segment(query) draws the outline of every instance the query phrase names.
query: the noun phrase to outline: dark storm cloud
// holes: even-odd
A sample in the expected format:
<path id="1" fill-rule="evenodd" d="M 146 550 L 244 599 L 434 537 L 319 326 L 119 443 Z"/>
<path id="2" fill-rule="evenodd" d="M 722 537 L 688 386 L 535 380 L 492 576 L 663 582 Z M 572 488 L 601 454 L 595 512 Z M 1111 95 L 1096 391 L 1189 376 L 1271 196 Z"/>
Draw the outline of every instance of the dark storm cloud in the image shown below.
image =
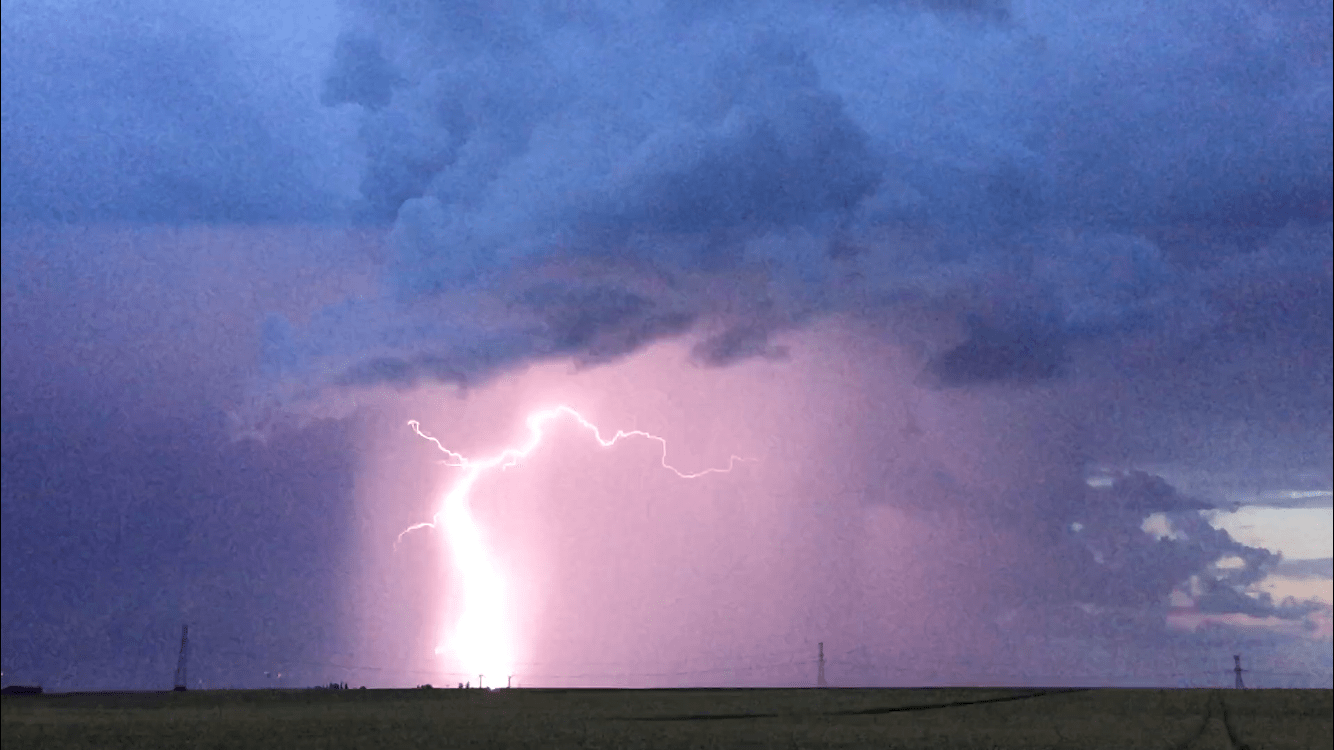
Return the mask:
<path id="1" fill-rule="evenodd" d="M 1236 1 L 1138 11 L 1122 2 L 1077 11 L 1061 3 L 920 2 L 679 4 L 518 3 L 503 10 L 482 4 L 361 3 L 333 52 L 322 89 L 324 103 L 359 110 L 366 165 L 361 184 L 364 213 L 396 221 L 396 252 L 388 272 L 399 307 L 384 308 L 390 317 L 412 317 L 424 298 L 476 289 L 531 309 L 530 275 L 573 257 L 634 259 L 632 277 L 618 264 L 588 271 L 598 286 L 654 301 L 677 316 L 723 330 L 778 331 L 825 311 L 891 317 L 904 301 L 929 301 L 964 327 L 963 337 L 931 334 L 924 381 L 945 387 L 1040 381 L 1065 373 L 1073 349 L 1154 331 L 1207 329 L 1237 261 L 1290 222 L 1329 222 L 1332 151 L 1330 22 L 1323 6 Z M 597 314 L 573 323 L 554 310 L 548 322 L 572 335 L 529 346 L 512 361 L 579 354 L 565 343 L 606 339 L 588 329 Z M 689 325 L 647 325 L 592 360 L 688 329 Z M 722 337 L 699 360 L 721 363 L 768 349 Z M 665 279 L 664 289 L 709 277 L 669 303 L 642 289 L 643 278 Z M 1276 262 L 1318 273 L 1326 256 L 1278 249 Z M 1216 240 L 1206 251 L 1164 227 L 1209 226 Z M 549 329 L 506 321 L 480 338 L 509 337 Z M 414 340 L 412 357 L 460 342 L 458 329 L 438 341 Z M 318 369 L 358 368 L 355 343 Z M 495 373 L 479 361 L 475 379 Z"/>
<path id="2" fill-rule="evenodd" d="M 1172 591 L 1193 584 L 1200 610 L 1300 618 L 1310 610 L 1238 593 L 1286 564 L 1211 527 L 1195 511 L 1216 501 L 1148 474 L 1123 473 L 1105 490 L 1084 487 L 1085 461 L 1200 458 L 1240 466 L 1320 467 L 1313 484 L 1328 487 L 1331 318 L 1331 21 L 1327 3 L 1203 2 L 1140 11 L 1136 3 L 995 2 L 441 3 L 359 3 L 340 36 L 331 28 L 308 56 L 279 35 L 250 47 L 246 36 L 283 19 L 266 11 L 209 19 L 127 5 L 6 6 L 2 44 L 4 219 L 249 221 L 329 216 L 360 178 L 359 214 L 394 226 L 380 294 L 359 289 L 313 315 L 271 316 L 262 335 L 261 403 L 236 426 L 270 433 L 270 453 L 227 441 L 217 418 L 254 353 L 189 332 L 224 313 L 195 303 L 251 298 L 245 287 L 218 294 L 211 274 L 169 276 L 170 258 L 132 264 L 94 240 L 14 275 L 14 243 L 5 246 L 5 639 L 36 638 L 42 653 L 73 653 L 114 628 L 119 649 L 163 619 L 213 615 L 258 590 L 262 604 L 225 628 L 258 643 L 285 601 L 301 603 L 304 620 L 265 647 L 270 655 L 331 646 L 320 634 L 343 528 L 328 509 L 348 496 L 344 445 L 272 430 L 292 412 L 329 412 L 331 396 L 438 381 L 470 388 L 543 359 L 607 363 L 663 338 L 698 333 L 695 359 L 713 366 L 784 354 L 778 337 L 827 313 L 868 321 L 919 365 L 931 397 L 963 404 L 970 431 L 1003 434 L 1043 455 L 968 453 L 970 435 L 935 434 L 929 419 L 886 420 L 872 457 L 909 511 L 969 526 L 946 565 L 965 569 L 1022 546 L 994 601 L 1084 614 L 1107 610 L 1100 635 L 1123 638 L 1126 612 L 1160 616 Z M 23 598 L 45 617 L 78 619 L 63 635 L 15 621 Z M 1164 513 L 1177 533 L 1157 540 L 1142 529 L 1146 513 Z M 294 261 L 323 271 L 355 263 L 328 253 Z M 889 454 L 896 436 L 924 447 L 918 463 Z M 114 592 L 164 590 L 136 612 Z M 292 72 L 319 56 L 325 74 L 297 81 Z M 295 280 L 269 290 L 270 310 L 299 288 Z M 298 7 L 293 43 L 319 24 Z M 89 598 L 106 617 L 77 616 L 74 597 Z M 256 262 L 248 286 L 282 275 Z M 19 502 L 49 490 L 50 503 L 37 510 Z M 172 631 L 143 647 L 170 653 Z M 109 433 L 135 450 L 99 448 Z M 160 514 L 139 514 L 134 502 L 163 504 Z M 229 337 L 261 319 L 252 309 Z M 994 405 L 1002 418 L 970 420 Z M 164 671 L 153 661 L 138 685 Z"/>
<path id="3" fill-rule="evenodd" d="M 770 332 L 758 326 L 738 325 L 728 329 L 721 333 L 699 342 L 692 350 L 692 354 L 696 360 L 711 366 L 722 366 L 753 357 L 763 357 L 773 359 L 781 359 L 787 355 L 788 350 L 786 346 L 775 345 L 770 342 Z"/>
<path id="4" fill-rule="evenodd" d="M 337 141 L 337 117 L 321 110 L 313 94 L 305 97 L 285 60 L 263 59 L 264 70 L 256 68 L 256 52 L 253 39 L 238 39 L 238 27 L 224 15 L 242 16 L 249 9 L 242 3 L 231 4 L 214 20 L 169 4 L 145 3 L 16 4 L 6 8 L 3 40 L 2 139 L 5 221 L 255 221 L 324 218 L 337 214 L 349 191 L 340 181 L 340 163 L 347 162 L 349 150 Z M 300 54 L 294 45 L 280 54 L 292 57 Z"/>
<path id="5" fill-rule="evenodd" d="M 1184 497 L 1161 477 L 1133 471 L 1104 488 L 1089 488 L 1082 500 L 1067 503 L 1047 521 L 1068 524 L 1055 551 L 1061 559 L 1060 572 L 1036 573 L 1032 581 L 1043 590 L 1040 596 L 1055 601 L 1116 607 L 1163 608 L 1173 590 L 1189 593 L 1199 611 L 1213 614 L 1230 613 L 1298 620 L 1328 607 L 1317 603 L 1274 602 L 1269 595 L 1245 593 L 1245 589 L 1281 569 L 1281 556 L 1270 551 L 1247 546 L 1233 539 L 1226 531 L 1212 527 L 1197 511 L 1211 506 L 1208 502 Z M 1165 536 L 1145 533 L 1143 522 L 1150 513 L 1160 513 L 1172 532 Z"/>
<path id="6" fill-rule="evenodd" d="M 1056 376 L 1066 356 L 1064 334 L 1055 325 L 1046 328 L 1014 326 L 1008 329 L 996 330 L 984 326 L 973 330 L 966 341 L 937 356 L 927 364 L 925 382 L 934 382 L 943 387 L 956 387 L 995 381 L 1031 382 Z"/>
<path id="7" fill-rule="evenodd" d="M 759 40 L 750 53 L 720 62 L 719 83 L 726 98 L 751 103 L 749 107 L 732 109 L 715 129 L 681 133 L 652 144 L 638 157 L 648 164 L 630 185 L 637 194 L 615 196 L 614 214 L 631 226 L 678 232 L 704 231 L 741 225 L 780 226 L 801 221 L 824 212 L 849 210 L 868 195 L 878 181 L 876 157 L 869 149 L 865 132 L 847 117 L 840 98 L 820 88 L 819 74 L 807 56 L 791 44 Z"/>
<path id="8" fill-rule="evenodd" d="M 619 358 L 658 338 L 686 332 L 693 321 L 692 313 L 660 308 L 657 302 L 624 290 L 606 287 L 580 288 L 541 286 L 532 288 L 517 305 L 539 311 L 537 322 L 527 329 L 517 329 L 503 336 L 489 333 L 461 340 L 454 347 L 406 356 L 382 356 L 360 362 L 346 371 L 340 384 L 361 386 L 385 383 L 402 388 L 429 382 L 441 382 L 467 387 L 487 377 L 534 359 L 566 355 L 583 365 L 592 365 Z"/>
<path id="9" fill-rule="evenodd" d="M 1131 471 L 1115 479 L 1109 488 L 1098 490 L 1091 489 L 1089 502 L 1101 505 L 1114 505 L 1119 508 L 1131 511 L 1141 516 L 1156 512 L 1178 512 L 1209 509 L 1216 506 L 1202 499 L 1184 496 L 1163 478 L 1140 471 Z"/>
<path id="10" fill-rule="evenodd" d="M 333 59 L 321 95 L 321 102 L 327 106 L 332 106 L 347 103 L 360 105 L 371 111 L 383 108 L 391 102 L 393 87 L 404 82 L 392 70 L 382 51 L 378 40 L 343 33 L 338 39 L 333 54 Z"/>
<path id="11" fill-rule="evenodd" d="M 1236 613 L 1258 618 L 1273 617 L 1283 620 L 1301 620 L 1311 614 L 1328 609 L 1327 605 L 1312 601 L 1300 602 L 1292 601 L 1274 602 L 1272 596 L 1264 592 L 1254 596 L 1244 593 L 1237 588 L 1216 580 L 1211 580 L 1205 586 L 1205 590 L 1194 600 L 1200 612 L 1208 614 Z"/>
<path id="12" fill-rule="evenodd" d="M 1295 578 L 1328 579 L 1334 578 L 1334 558 L 1324 558 L 1309 560 L 1285 560 L 1276 567 L 1276 572 L 1285 576 Z"/>
<path id="13" fill-rule="evenodd" d="M 689 328 L 693 318 L 689 313 L 659 310 L 655 302 L 642 296 L 616 288 L 601 286 L 585 288 L 569 288 L 547 285 L 529 289 L 520 303 L 542 311 L 544 318 L 544 338 L 549 342 L 553 353 L 567 353 L 594 362 L 615 358 L 635 350 L 645 343 L 666 335 L 679 333 Z"/>
<path id="14" fill-rule="evenodd" d="M 712 366 L 783 354 L 776 337 L 827 313 L 873 320 L 922 364 L 918 385 L 968 392 L 1038 389 L 1069 375 L 1125 396 L 1090 399 L 1089 434 L 1034 461 L 1033 476 L 1078 474 L 1092 453 L 1129 455 L 1151 442 L 1171 457 L 1188 426 L 1282 412 L 1307 437 L 1328 422 L 1328 393 L 1310 385 L 1328 374 L 1331 87 L 1330 22 L 1325 7 L 1237 1 L 1138 12 L 1126 2 L 1073 11 L 1066 4 L 902 3 L 567 4 L 361 3 L 331 49 L 318 96 L 329 109 L 360 119 L 362 214 L 394 224 L 383 296 L 330 306 L 302 327 L 274 319 L 265 334 L 267 396 L 298 412 L 333 389 L 446 382 L 469 388 L 546 358 L 593 364 L 612 361 L 660 339 L 695 332 L 694 359 Z M 1101 493 L 996 480 L 985 490 L 928 463 L 902 470 L 919 489 L 913 511 L 968 507 L 1003 528 L 1025 530 L 1052 550 L 1032 576 L 1034 596 L 1111 606 L 1154 606 L 1193 575 L 1209 584 L 1208 607 L 1276 611 L 1277 605 L 1226 600 L 1276 562 L 1205 525 L 1194 511 L 1215 505 L 1148 475 L 1126 474 Z M 1190 539 L 1151 539 L 1140 527 L 1147 513 L 1167 513 Z M 1210 569 L 1227 554 L 1246 561 L 1240 572 Z M 262 404 L 242 428 L 260 426 L 275 413 Z"/>

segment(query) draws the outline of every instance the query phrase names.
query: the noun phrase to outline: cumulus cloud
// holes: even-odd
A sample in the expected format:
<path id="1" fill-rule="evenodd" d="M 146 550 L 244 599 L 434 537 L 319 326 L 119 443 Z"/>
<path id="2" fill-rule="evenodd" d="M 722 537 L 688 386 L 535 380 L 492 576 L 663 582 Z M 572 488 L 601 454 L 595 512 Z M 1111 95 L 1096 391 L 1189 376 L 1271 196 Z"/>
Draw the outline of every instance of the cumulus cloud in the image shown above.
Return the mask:
<path id="1" fill-rule="evenodd" d="M 772 334 L 829 311 L 884 316 L 927 303 L 955 323 L 925 334 L 925 381 L 944 388 L 996 382 L 1030 383 L 1066 374 L 1071 352 L 1086 343 L 1156 330 L 1197 331 L 1214 323 L 1211 293 L 1237 275 L 1235 257 L 1289 223 L 1329 222 L 1332 141 L 1329 22 L 1322 8 L 1236 0 L 1139 15 L 1125 2 L 1077 12 L 1059 3 L 746 3 L 700 7 L 687 3 L 358 4 L 334 48 L 321 90 L 326 106 L 359 112 L 364 158 L 361 213 L 395 223 L 387 318 L 413 318 L 435 297 L 480 291 L 536 318 L 429 339 L 431 323 L 390 368 L 367 363 L 379 354 L 311 365 L 310 372 L 345 369 L 355 382 L 447 373 L 481 381 L 498 371 L 493 356 L 465 362 L 458 349 L 488 352 L 530 335 L 506 361 L 512 367 L 549 356 L 601 362 L 659 338 L 694 331 L 705 338 L 698 360 L 717 363 L 773 352 Z M 1162 226 L 1222 225 L 1224 241 L 1183 252 Z M 574 258 L 590 279 L 558 294 L 545 274 Z M 1315 270 L 1323 260 L 1306 251 L 1273 250 L 1272 262 Z M 382 349 L 371 325 L 364 347 Z"/>
<path id="2" fill-rule="evenodd" d="M 1034 573 L 1033 582 L 1038 594 L 1050 605 L 1078 606 L 1162 616 L 1172 604 L 1204 615 L 1237 614 L 1249 617 L 1299 621 L 1329 610 L 1328 605 L 1315 601 L 1276 600 L 1256 586 L 1268 576 L 1306 569 L 1304 565 L 1285 562 L 1278 553 L 1240 543 L 1224 530 L 1212 527 L 1199 511 L 1211 506 L 1207 501 L 1184 497 L 1162 478 L 1142 472 L 1132 472 L 1103 487 L 1089 487 L 1083 498 L 1066 500 L 1053 521 L 1069 524 L 1052 551 L 1060 564 Z"/>
<path id="3" fill-rule="evenodd" d="M 1032 574 L 1031 596 L 1057 603 L 1164 610 L 1172 592 L 1191 584 L 1200 610 L 1303 616 L 1245 592 L 1279 562 L 1277 556 L 1239 543 L 1198 516 L 1218 502 L 1150 474 L 1127 472 L 1092 490 L 1073 477 L 1092 453 L 1116 454 L 1138 408 L 1182 426 L 1246 401 L 1246 414 L 1283 402 L 1319 423 L 1320 412 L 1291 405 L 1292 389 L 1243 388 L 1226 371 L 1224 351 L 1252 365 L 1283 343 L 1255 327 L 1269 324 L 1303 341 L 1324 339 L 1330 322 L 1309 303 L 1328 287 L 1332 120 L 1330 22 L 1321 8 L 1239 0 L 1143 13 L 1122 2 L 1077 11 L 1059 3 L 664 3 L 360 4 L 335 49 L 322 89 L 325 104 L 358 111 L 365 157 L 361 212 L 394 225 L 384 298 L 333 308 L 274 347 L 286 378 L 315 396 L 331 387 L 451 383 L 466 387 L 549 358 L 596 366 L 660 340 L 690 334 L 697 363 L 726 366 L 751 357 L 783 358 L 783 333 L 827 315 L 863 320 L 919 364 L 914 385 L 940 391 L 1030 390 L 1067 377 L 1104 392 L 1087 400 L 1087 424 L 1126 423 L 1032 460 L 1031 475 L 1060 478 L 1040 487 L 990 476 L 988 489 L 930 461 L 891 460 L 886 472 L 917 490 L 901 503 L 918 513 L 960 507 L 1048 544 Z M 1142 527 L 1156 513 L 1174 530 L 1157 538 Z M 1256 313 L 1273 305 L 1298 312 L 1287 318 Z M 1199 395 L 1154 386 L 1154 380 L 1191 386 Z M 1224 557 L 1242 560 L 1240 568 L 1217 568 Z"/>
<path id="4" fill-rule="evenodd" d="M 1174 594 L 1200 612 L 1302 620 L 1314 610 L 1255 593 L 1256 582 L 1290 564 L 1210 526 L 1198 513 L 1227 499 L 1149 472 L 1109 472 L 1107 486 L 1087 487 L 1084 466 L 1104 459 L 1119 467 L 1202 455 L 1255 477 L 1248 462 L 1322 467 L 1310 487 L 1328 489 L 1332 125 L 1331 22 L 1326 4 L 1228 0 L 1140 10 L 1128 0 L 1078 8 L 1068 3 L 925 0 L 846 2 L 354 2 L 341 28 L 315 13 L 318 56 L 269 39 L 269 64 L 251 64 L 250 32 L 279 20 L 236 0 L 234 18 L 195 19 L 149 6 L 6 6 L 4 33 L 4 218 L 254 221 L 336 216 L 383 224 L 392 246 L 378 289 L 264 325 L 257 404 L 238 430 L 259 429 L 270 408 L 320 411 L 379 387 L 408 389 L 439 381 L 467 389 L 548 359 L 600 366 L 668 338 L 689 337 L 694 361 L 713 367 L 788 356 L 792 333 L 832 317 L 903 356 L 850 389 L 847 418 L 808 429 L 863 430 L 876 455 L 841 456 L 836 478 L 879 490 L 876 500 L 935 520 L 957 540 L 932 543 L 957 559 L 1005 558 L 994 601 L 1069 617 L 1072 628 L 1160 625 Z M 952 425 L 920 404 L 955 410 Z"/>
<path id="5" fill-rule="evenodd" d="M 1284 560 L 1276 567 L 1276 572 L 1287 577 L 1295 578 L 1328 579 L 1334 578 L 1334 558 L 1322 558 L 1324 559 L 1301 560 Z"/>
<path id="6" fill-rule="evenodd" d="M 1117 477 L 1104 489 L 1089 489 L 1090 501 L 1101 506 L 1110 506 L 1134 513 L 1144 514 L 1155 513 L 1172 513 L 1213 508 L 1214 504 L 1201 499 L 1185 496 L 1161 477 L 1141 471 L 1128 471 Z"/>

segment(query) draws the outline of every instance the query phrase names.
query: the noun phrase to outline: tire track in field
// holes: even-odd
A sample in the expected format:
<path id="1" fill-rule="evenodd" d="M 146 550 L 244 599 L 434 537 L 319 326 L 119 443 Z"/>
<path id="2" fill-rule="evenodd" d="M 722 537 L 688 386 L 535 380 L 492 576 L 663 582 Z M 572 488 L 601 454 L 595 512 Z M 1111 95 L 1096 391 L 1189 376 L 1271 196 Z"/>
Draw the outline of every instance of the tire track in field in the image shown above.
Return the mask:
<path id="1" fill-rule="evenodd" d="M 1211 691 L 1205 705 L 1205 715 L 1199 727 L 1189 738 L 1175 746 L 1172 750 L 1189 750 L 1198 746 L 1215 719 L 1221 723 L 1224 731 L 1224 738 L 1227 743 L 1227 750 L 1250 750 L 1249 746 L 1239 740 L 1227 712 L 1226 704 L 1220 690 Z"/>
<path id="2" fill-rule="evenodd" d="M 1250 746 L 1240 740 L 1231 720 L 1228 714 L 1226 703 L 1223 697 L 1221 690 L 1217 695 L 1218 702 L 1224 727 L 1229 741 L 1232 747 L 1231 750 L 1251 750 Z"/>
<path id="3" fill-rule="evenodd" d="M 1213 710 L 1214 694 L 1211 692 L 1206 701 L 1205 706 L 1206 712 L 1197 730 L 1188 738 L 1175 746 L 1171 750 L 1188 750 L 1199 741 L 1206 731 L 1213 716 Z"/>
<path id="4" fill-rule="evenodd" d="M 1065 694 L 1088 691 L 1092 688 L 1071 688 L 1067 689 L 1046 690 L 1020 694 L 981 699 L 955 701 L 940 703 L 852 710 L 829 712 L 824 715 L 837 716 L 872 715 L 927 710 L 1016 701 L 1024 700 L 1056 694 Z"/>
<path id="5" fill-rule="evenodd" d="M 1013 695 L 968 700 L 863 709 L 821 712 L 814 714 L 821 716 L 859 716 L 930 710 L 1026 700 L 1056 694 L 1064 694 L 1088 691 L 1092 688 L 1069 688 L 1037 691 Z M 758 713 L 690 714 L 644 717 L 630 717 L 628 720 L 669 722 L 676 721 L 708 721 L 738 719 L 780 718 L 783 714 L 771 712 Z"/>

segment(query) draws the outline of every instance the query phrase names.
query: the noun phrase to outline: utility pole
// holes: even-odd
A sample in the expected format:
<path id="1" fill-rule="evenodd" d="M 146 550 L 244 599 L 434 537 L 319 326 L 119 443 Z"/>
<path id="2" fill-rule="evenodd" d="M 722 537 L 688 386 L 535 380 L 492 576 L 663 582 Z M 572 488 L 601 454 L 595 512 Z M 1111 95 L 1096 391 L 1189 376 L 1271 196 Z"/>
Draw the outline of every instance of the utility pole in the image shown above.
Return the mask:
<path id="1" fill-rule="evenodd" d="M 1243 671 L 1247 671 L 1240 666 L 1240 655 L 1234 655 L 1235 689 L 1244 689 L 1245 687 L 1242 676 Z"/>
<path id="2" fill-rule="evenodd" d="M 823 646 L 823 642 L 818 643 L 818 667 L 817 686 L 820 688 L 827 688 L 825 672 L 825 662 Z"/>
<path id="3" fill-rule="evenodd" d="M 512 679 L 513 675 L 509 675 L 508 677 L 507 675 L 507 689 L 513 688 L 512 687 Z"/>
<path id="4" fill-rule="evenodd" d="M 480 674 L 479 675 L 478 686 L 479 690 L 483 688 L 483 679 L 484 675 Z"/>
<path id="5" fill-rule="evenodd" d="M 176 670 L 173 690 L 182 692 L 187 690 L 187 663 L 188 641 L 188 626 L 183 623 L 178 664 Z"/>

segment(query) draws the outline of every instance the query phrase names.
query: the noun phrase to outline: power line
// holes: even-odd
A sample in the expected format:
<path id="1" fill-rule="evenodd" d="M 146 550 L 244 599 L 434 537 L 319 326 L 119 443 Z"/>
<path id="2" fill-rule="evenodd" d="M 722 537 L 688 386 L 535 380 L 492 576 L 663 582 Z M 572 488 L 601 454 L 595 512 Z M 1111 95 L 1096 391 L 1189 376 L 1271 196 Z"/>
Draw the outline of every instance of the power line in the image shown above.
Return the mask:
<path id="1" fill-rule="evenodd" d="M 737 666 L 696 666 L 686 663 L 674 668 L 622 662 L 583 663 L 584 671 L 565 671 L 554 662 L 530 662 L 517 665 L 511 675 L 521 682 L 536 680 L 572 680 L 641 681 L 645 679 L 722 678 L 732 675 L 760 675 L 767 671 L 797 677 L 802 669 L 817 666 L 817 684 L 828 683 L 830 669 L 836 670 L 853 681 L 860 681 L 857 672 L 866 677 L 896 675 L 926 687 L 940 680 L 957 683 L 960 677 L 941 674 L 938 670 L 920 669 L 861 660 L 820 658 L 822 650 L 818 644 L 815 659 L 795 652 L 769 652 L 774 656 L 790 656 L 761 662 L 725 657 Z M 1004 668 L 983 666 L 968 669 L 971 681 L 994 680 L 997 685 L 1038 683 L 1095 685 L 1141 682 L 1145 684 L 1159 683 L 1163 680 L 1185 680 L 1222 687 L 1224 675 L 1235 670 L 1221 668 L 1133 674 L 1041 674 Z M 279 660 L 280 664 L 418 678 L 470 680 L 477 675 L 455 671 L 350 663 L 341 661 L 286 658 Z M 1273 682 L 1313 684 L 1330 682 L 1331 674 L 1243 669 L 1255 676 L 1287 678 Z M 216 652 L 221 655 L 264 663 L 271 660 L 243 652 Z M 800 684 L 800 678 L 791 683 Z"/>

